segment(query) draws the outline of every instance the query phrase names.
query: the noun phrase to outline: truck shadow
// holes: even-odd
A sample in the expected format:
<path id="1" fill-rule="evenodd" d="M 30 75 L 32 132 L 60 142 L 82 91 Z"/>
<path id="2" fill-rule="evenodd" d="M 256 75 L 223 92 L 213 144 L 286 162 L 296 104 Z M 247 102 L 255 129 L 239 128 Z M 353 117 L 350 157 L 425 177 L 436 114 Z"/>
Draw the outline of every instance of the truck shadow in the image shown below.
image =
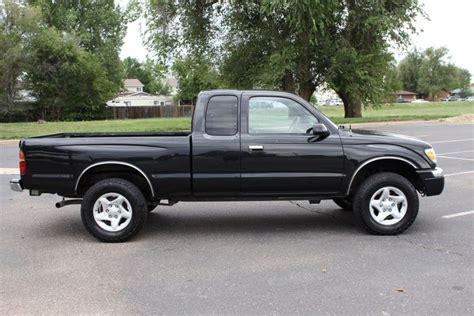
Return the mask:
<path id="1" fill-rule="evenodd" d="M 149 214 L 147 221 L 143 230 L 136 239 L 145 239 L 149 238 L 182 235 L 180 236 L 193 235 L 197 236 L 216 234 L 220 235 L 251 234 L 265 234 L 269 233 L 276 234 L 299 233 L 310 232 L 318 234 L 337 233 L 348 234 L 361 233 L 354 225 L 351 213 L 336 211 L 329 211 L 326 213 L 288 213 L 256 214 L 243 213 L 235 212 L 223 214 L 197 214 L 162 213 L 158 212 Z"/>
<path id="2" fill-rule="evenodd" d="M 278 236 L 290 233 L 295 234 L 303 234 L 308 233 L 326 235 L 335 233 L 343 236 L 363 234 L 361 230 L 355 227 L 352 213 L 331 209 L 323 209 L 316 212 L 302 212 L 266 210 L 235 210 L 226 212 L 210 211 L 204 212 L 185 210 L 170 209 L 159 209 L 149 214 L 143 230 L 135 237 L 130 242 L 171 238 L 193 238 L 208 237 L 214 235 L 221 237 L 232 236 L 247 236 L 267 234 Z M 34 235 L 38 238 L 56 238 L 61 237 L 72 242 L 79 239 L 94 241 L 83 226 L 79 214 L 74 213 L 54 217 L 47 221 L 47 225 L 35 226 Z"/>

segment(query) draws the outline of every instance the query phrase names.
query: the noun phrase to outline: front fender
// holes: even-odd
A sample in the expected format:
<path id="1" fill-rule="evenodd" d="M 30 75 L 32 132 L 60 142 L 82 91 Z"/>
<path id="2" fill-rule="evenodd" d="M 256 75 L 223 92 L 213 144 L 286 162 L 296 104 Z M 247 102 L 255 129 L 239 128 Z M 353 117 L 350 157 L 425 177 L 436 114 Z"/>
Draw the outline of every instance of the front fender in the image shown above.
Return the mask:
<path id="1" fill-rule="evenodd" d="M 432 169 L 433 167 L 427 160 L 418 153 L 408 148 L 399 145 L 381 144 L 358 144 L 356 145 L 344 145 L 344 154 L 346 158 L 345 163 L 345 174 L 347 175 L 343 182 L 343 192 L 349 192 L 352 181 L 358 172 L 363 169 L 363 167 L 375 161 L 392 160 L 401 161 L 412 167 L 415 171 L 417 170 Z"/>

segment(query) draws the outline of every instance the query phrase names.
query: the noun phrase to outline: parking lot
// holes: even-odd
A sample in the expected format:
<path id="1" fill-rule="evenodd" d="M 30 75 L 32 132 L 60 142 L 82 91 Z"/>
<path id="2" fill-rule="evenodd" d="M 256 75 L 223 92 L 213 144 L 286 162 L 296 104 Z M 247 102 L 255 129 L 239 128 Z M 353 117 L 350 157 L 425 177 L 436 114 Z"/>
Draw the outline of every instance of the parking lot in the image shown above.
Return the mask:
<path id="1" fill-rule="evenodd" d="M 377 124 L 370 128 L 413 136 L 430 142 L 436 150 L 439 164 L 446 176 L 446 186 L 443 195 L 420 199 L 420 212 L 413 226 L 400 236 L 371 236 L 355 228 L 351 213 L 343 212 L 331 201 L 324 201 L 319 205 L 311 205 L 306 201 L 211 203 L 179 203 L 172 207 L 163 207 L 150 214 L 145 229 L 130 242 L 117 244 L 100 243 L 91 237 L 83 227 L 77 205 L 56 209 L 53 204 L 61 198 L 50 195 L 29 198 L 28 193 L 10 192 L 8 181 L 17 163 L 17 144 L 1 144 L 0 200 L 1 210 L 0 241 L 0 313 L 37 313 L 202 314 L 441 314 L 473 315 L 474 311 L 474 125 L 430 122 L 417 123 Z"/>

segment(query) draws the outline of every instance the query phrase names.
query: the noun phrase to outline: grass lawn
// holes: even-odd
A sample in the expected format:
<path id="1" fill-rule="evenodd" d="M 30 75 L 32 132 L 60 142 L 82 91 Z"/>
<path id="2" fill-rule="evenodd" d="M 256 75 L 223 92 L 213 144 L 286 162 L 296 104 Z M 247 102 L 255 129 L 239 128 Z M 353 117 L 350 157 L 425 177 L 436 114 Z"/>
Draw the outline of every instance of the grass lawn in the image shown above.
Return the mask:
<path id="1" fill-rule="evenodd" d="M 133 119 L 127 120 L 85 121 L 75 122 L 50 122 L 39 124 L 35 122 L 29 123 L 0 123 L 0 139 L 14 139 L 24 137 L 64 132 L 141 132 L 164 131 L 190 130 L 191 117 L 185 117 L 183 118 Z M 385 105 L 380 108 L 369 108 L 363 111 L 363 118 L 345 119 L 342 106 L 329 106 L 319 107 L 320 110 L 333 120 L 336 124 L 349 123 L 375 122 L 409 120 L 427 120 L 458 116 L 464 114 L 474 114 L 474 102 L 439 102 L 441 103 L 401 104 Z"/>
<path id="2" fill-rule="evenodd" d="M 378 122 L 391 121 L 414 120 L 431 120 L 457 116 L 465 114 L 474 114 L 474 102 L 441 102 L 410 104 L 412 103 L 396 104 L 386 104 L 379 108 L 370 107 L 363 111 L 363 118 L 357 118 L 345 119 L 343 108 L 342 106 L 330 106 L 318 107 L 322 112 L 333 120 L 336 124 L 349 123 Z"/>

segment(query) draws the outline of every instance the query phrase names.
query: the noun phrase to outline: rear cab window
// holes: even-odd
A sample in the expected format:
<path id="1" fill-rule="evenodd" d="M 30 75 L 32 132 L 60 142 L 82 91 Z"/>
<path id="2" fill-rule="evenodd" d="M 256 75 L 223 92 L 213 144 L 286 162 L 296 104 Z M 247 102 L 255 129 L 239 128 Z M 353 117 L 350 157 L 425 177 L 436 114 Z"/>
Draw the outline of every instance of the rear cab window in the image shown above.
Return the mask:
<path id="1" fill-rule="evenodd" d="M 210 98 L 207 106 L 206 115 L 205 130 L 207 134 L 215 136 L 231 136 L 237 134 L 238 122 L 238 100 L 236 96 L 214 96 Z"/>

